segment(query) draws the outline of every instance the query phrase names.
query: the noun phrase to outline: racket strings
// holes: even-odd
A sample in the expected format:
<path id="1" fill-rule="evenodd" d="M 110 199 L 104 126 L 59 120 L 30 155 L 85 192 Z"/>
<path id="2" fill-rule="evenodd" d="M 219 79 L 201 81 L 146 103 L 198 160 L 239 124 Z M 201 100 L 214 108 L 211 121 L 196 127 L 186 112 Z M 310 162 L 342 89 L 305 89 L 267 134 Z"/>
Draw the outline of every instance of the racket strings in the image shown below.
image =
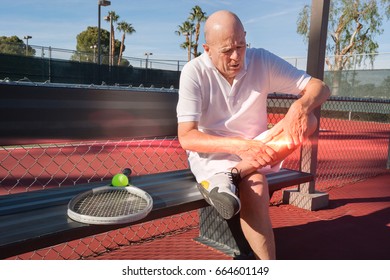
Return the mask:
<path id="1" fill-rule="evenodd" d="M 135 214 L 141 211 L 147 207 L 148 203 L 145 199 L 137 195 L 131 193 L 125 190 L 117 190 L 108 190 L 103 192 L 97 193 L 92 193 L 88 195 L 76 203 L 74 207 L 74 211 L 80 214 L 85 215 L 99 217 L 113 217 L 129 215 Z"/>

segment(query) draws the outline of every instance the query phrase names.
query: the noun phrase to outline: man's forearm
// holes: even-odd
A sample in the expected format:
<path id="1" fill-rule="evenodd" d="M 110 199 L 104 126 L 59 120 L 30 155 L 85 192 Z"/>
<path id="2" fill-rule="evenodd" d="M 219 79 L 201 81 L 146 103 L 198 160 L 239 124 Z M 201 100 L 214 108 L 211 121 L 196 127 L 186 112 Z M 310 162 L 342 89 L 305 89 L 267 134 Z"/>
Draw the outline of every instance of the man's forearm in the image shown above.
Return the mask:
<path id="1" fill-rule="evenodd" d="M 312 78 L 309 82 L 305 89 L 302 92 L 302 96 L 297 102 L 298 104 L 299 102 L 302 107 L 304 111 L 305 110 L 307 114 L 311 112 L 317 107 L 324 103 L 329 97 L 331 93 L 327 85 L 320 80 L 315 78 Z"/>
<path id="2" fill-rule="evenodd" d="M 235 154 L 238 148 L 245 144 L 243 139 L 230 137 L 224 137 L 216 136 L 204 133 L 198 130 L 194 129 L 194 130 L 189 131 L 182 135 L 179 135 L 179 140 L 183 149 L 187 150 L 194 151 L 201 153 L 224 153 Z"/>
<path id="3" fill-rule="evenodd" d="M 190 123 L 179 123 L 178 133 L 180 144 L 186 150 L 202 153 L 223 153 L 234 154 L 240 157 L 240 158 L 249 162 L 254 166 L 260 167 L 269 164 L 275 157 L 275 151 L 270 147 L 259 141 L 245 139 L 237 137 L 223 137 L 207 134 L 199 131 L 196 124 L 188 122 Z"/>

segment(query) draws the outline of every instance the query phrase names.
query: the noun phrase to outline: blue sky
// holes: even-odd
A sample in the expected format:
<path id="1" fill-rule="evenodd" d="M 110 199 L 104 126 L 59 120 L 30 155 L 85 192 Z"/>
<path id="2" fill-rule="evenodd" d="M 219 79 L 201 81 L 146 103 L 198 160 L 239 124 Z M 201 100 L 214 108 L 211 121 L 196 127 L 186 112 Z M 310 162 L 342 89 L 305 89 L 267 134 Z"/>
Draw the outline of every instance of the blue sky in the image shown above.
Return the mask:
<path id="1" fill-rule="evenodd" d="M 247 41 L 253 47 L 263 47 L 283 57 L 306 57 L 307 47 L 301 36 L 296 33 L 296 23 L 299 11 L 306 4 L 310 4 L 312 0 L 247 0 L 243 1 L 233 0 L 201 0 L 197 1 L 183 0 L 111 0 L 111 6 L 101 8 L 102 21 L 100 26 L 109 31 L 109 24 L 102 19 L 110 11 L 114 11 L 119 15 L 120 19 L 132 24 L 137 32 L 127 37 L 125 42 L 126 50 L 123 56 L 144 58 L 144 52 L 152 52 L 155 59 L 186 60 L 186 52 L 178 46 L 185 40 L 174 33 L 178 26 L 187 18 L 192 7 L 198 5 L 209 15 L 218 10 L 225 9 L 233 11 L 239 15 L 247 31 Z M 0 10 L 0 36 L 9 36 L 16 35 L 21 39 L 25 34 L 33 37 L 28 43 L 33 45 L 74 50 L 76 49 L 76 36 L 90 26 L 97 26 L 98 12 L 97 0 L 15 0 L 11 1 L 4 1 Z M 390 52 L 390 36 L 390 22 L 384 24 L 385 31 L 380 38 L 380 47 L 379 52 Z M 116 31 L 116 39 L 120 39 L 121 34 Z"/>

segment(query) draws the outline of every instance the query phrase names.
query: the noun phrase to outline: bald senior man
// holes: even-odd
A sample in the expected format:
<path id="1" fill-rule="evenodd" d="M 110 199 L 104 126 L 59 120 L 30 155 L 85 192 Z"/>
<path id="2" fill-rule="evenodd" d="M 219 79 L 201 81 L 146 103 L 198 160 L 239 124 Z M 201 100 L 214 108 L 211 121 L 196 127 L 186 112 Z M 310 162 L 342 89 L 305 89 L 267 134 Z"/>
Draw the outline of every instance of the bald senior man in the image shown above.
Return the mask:
<path id="1" fill-rule="evenodd" d="M 317 121 L 313 114 L 313 109 L 325 102 L 330 94 L 328 87 L 321 81 L 312 77 L 271 53 L 263 49 L 247 48 L 246 41 L 246 33 L 240 19 L 232 12 L 223 10 L 214 13 L 207 19 L 204 29 L 205 41 L 203 54 L 187 63 L 181 73 L 177 108 L 178 126 L 178 137 L 182 146 L 187 152 L 190 167 L 198 182 L 198 187 L 207 202 L 219 212 L 223 218 L 228 219 L 239 213 L 242 230 L 257 259 L 275 259 L 275 245 L 273 231 L 269 215 L 269 192 L 265 173 L 279 171 L 282 160 L 299 146 L 317 128 Z M 267 95 L 274 92 L 281 92 L 302 95 L 291 106 L 283 119 L 267 131 Z"/>

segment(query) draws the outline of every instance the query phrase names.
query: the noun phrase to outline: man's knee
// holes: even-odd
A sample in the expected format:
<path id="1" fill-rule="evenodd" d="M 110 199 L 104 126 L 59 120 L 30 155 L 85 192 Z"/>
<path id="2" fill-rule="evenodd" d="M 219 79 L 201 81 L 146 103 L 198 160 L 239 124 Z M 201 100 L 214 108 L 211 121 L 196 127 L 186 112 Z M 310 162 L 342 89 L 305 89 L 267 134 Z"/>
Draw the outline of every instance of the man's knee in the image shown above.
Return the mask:
<path id="1" fill-rule="evenodd" d="M 257 194 L 255 195 L 263 194 L 264 192 L 268 193 L 268 183 L 265 175 L 258 172 L 255 172 L 243 178 L 242 179 L 239 185 L 240 193 L 242 189 L 242 191 L 248 193 L 245 195 Z"/>

